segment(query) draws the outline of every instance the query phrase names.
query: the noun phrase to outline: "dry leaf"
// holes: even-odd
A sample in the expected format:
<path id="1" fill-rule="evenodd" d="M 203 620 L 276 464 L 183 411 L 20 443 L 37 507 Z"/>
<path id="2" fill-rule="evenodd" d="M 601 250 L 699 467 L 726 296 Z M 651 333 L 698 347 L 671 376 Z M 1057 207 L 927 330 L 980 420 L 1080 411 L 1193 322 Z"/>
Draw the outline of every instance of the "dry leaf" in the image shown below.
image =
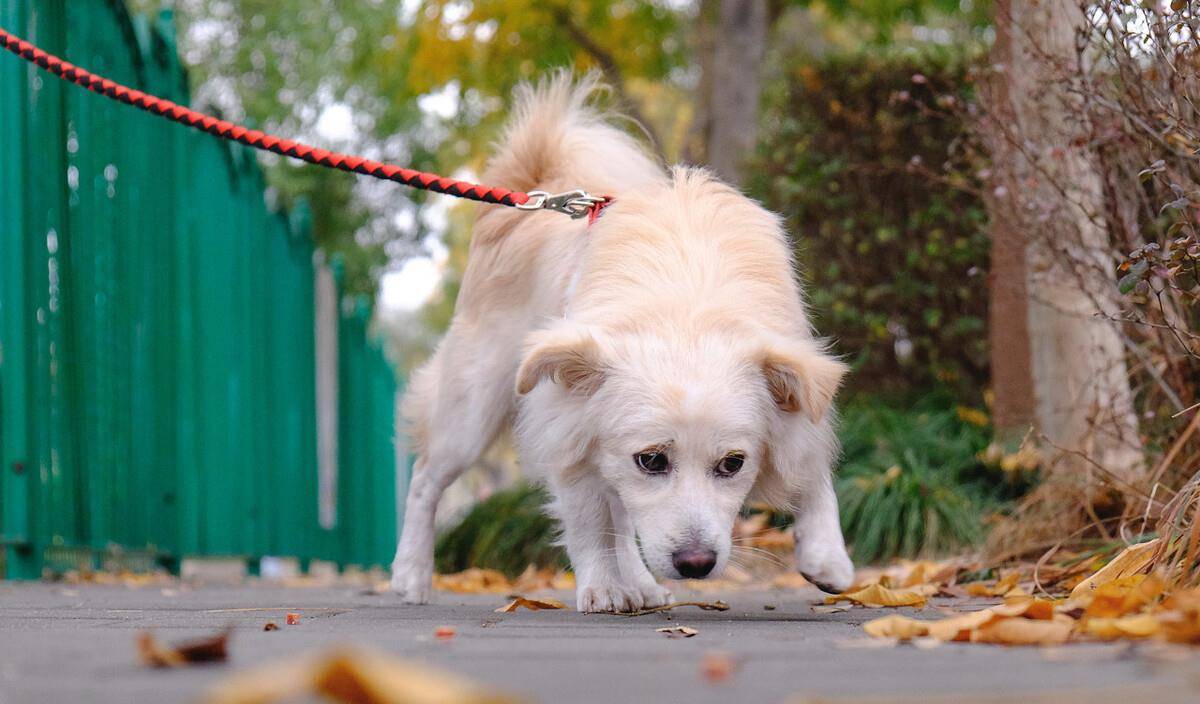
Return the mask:
<path id="1" fill-rule="evenodd" d="M 438 574 L 433 576 L 433 585 L 436 589 L 458 593 L 496 593 L 505 594 L 514 592 L 514 586 L 504 574 L 496 570 L 479 568 L 471 568 L 460 572 L 449 574 Z"/>
<path id="2" fill-rule="evenodd" d="M 1075 586 L 1071 593 L 1072 598 L 1079 597 L 1095 591 L 1099 586 L 1127 576 L 1136 574 L 1142 571 L 1148 566 L 1155 555 L 1161 542 L 1161 537 L 1128 547 L 1097 572 Z"/>
<path id="3" fill-rule="evenodd" d="M 970 642 L 1010 645 L 1056 645 L 1064 643 L 1068 640 L 1074 628 L 1074 624 L 1069 621 L 1041 621 L 1022 618 L 998 618 L 983 625 L 971 632 Z"/>
<path id="4" fill-rule="evenodd" d="M 179 667 L 192 664 L 223 662 L 227 659 L 227 642 L 233 629 L 227 629 L 216 635 L 170 647 L 164 647 L 148 632 L 139 633 L 137 644 L 140 657 L 145 665 L 162 668 L 169 667 Z"/>
<path id="5" fill-rule="evenodd" d="M 274 631 L 279 630 L 279 626 L 274 622 L 266 622 L 263 627 L 263 631 Z"/>
<path id="6" fill-rule="evenodd" d="M 930 636 L 942 641 L 965 641 L 970 640 L 970 636 L 973 631 L 997 618 L 990 608 L 979 611 L 971 612 L 938 621 L 928 622 L 928 632 Z"/>
<path id="7" fill-rule="evenodd" d="M 826 597 L 825 603 L 832 604 L 845 600 L 851 601 L 869 607 L 888 607 L 911 606 L 923 607 L 927 601 L 926 596 L 913 591 L 892 590 L 879 584 L 873 584 L 857 591 Z"/>
<path id="8" fill-rule="evenodd" d="M 1019 571 L 1013 570 L 1006 575 L 994 584 L 990 585 L 984 582 L 975 582 L 962 585 L 968 595 L 980 597 L 990 597 L 1005 596 L 1017 588 L 1020 576 Z"/>
<path id="9" fill-rule="evenodd" d="M 454 638 L 456 634 L 456 628 L 449 626 L 439 626 L 434 631 L 434 636 L 439 640 L 450 640 Z"/>
<path id="10" fill-rule="evenodd" d="M 820 605 L 812 605 L 810 608 L 812 612 L 819 614 L 828 614 L 849 611 L 852 605 L 847 604 L 840 604 L 830 605 L 822 604 Z"/>
<path id="11" fill-rule="evenodd" d="M 618 615 L 629 617 L 640 616 L 667 611 L 681 607 L 690 606 L 698 607 L 702 610 L 713 611 L 726 611 L 730 608 L 728 604 L 722 601 L 718 600 L 713 602 L 689 601 L 683 602 L 674 602 L 667 604 L 631 612 L 618 613 Z"/>
<path id="12" fill-rule="evenodd" d="M 656 628 L 656 632 L 665 634 L 670 638 L 689 638 L 699 634 L 696 629 L 686 626 L 677 626 L 673 627 Z"/>
<path id="13" fill-rule="evenodd" d="M 1147 575 L 1135 574 L 1119 578 L 1098 586 L 1091 593 L 1091 601 L 1086 608 L 1086 614 L 1090 617 L 1111 618 L 1124 616 L 1139 611 L 1157 601 L 1165 589 L 1165 582 L 1156 575 Z"/>
<path id="14" fill-rule="evenodd" d="M 522 596 L 516 596 L 510 603 L 494 610 L 497 613 L 512 613 L 523 607 L 532 611 L 565 609 L 566 607 L 562 602 L 552 598 L 529 598 Z"/>
<path id="15" fill-rule="evenodd" d="M 893 638 L 904 641 L 928 635 L 929 631 L 929 622 L 920 621 L 900 615 L 893 614 L 872 620 L 863 624 L 863 628 L 870 636 L 878 638 Z"/>
<path id="16" fill-rule="evenodd" d="M 362 704 L 509 704 L 520 701 L 512 697 L 483 689 L 449 674 L 393 658 L 389 655 L 363 649 L 333 651 L 321 656 L 300 658 L 243 672 L 227 679 L 208 691 L 203 700 L 209 704 L 265 704 L 321 696 L 334 701 Z"/>
<path id="17" fill-rule="evenodd" d="M 988 609 L 997 616 L 1010 617 L 1022 617 L 1037 620 L 1049 620 L 1053 619 L 1058 601 L 1035 598 L 1027 596 L 1018 596 L 1016 597 L 1008 597 L 1003 605 Z"/>
<path id="18" fill-rule="evenodd" d="M 1152 614 L 1142 614 L 1117 618 L 1088 618 L 1083 623 L 1083 630 L 1088 634 L 1104 640 L 1112 640 L 1124 638 L 1147 638 L 1158 634 L 1161 629 L 1159 621 Z"/>
<path id="19" fill-rule="evenodd" d="M 730 679 L 736 667 L 736 663 L 728 653 L 706 653 L 703 658 L 701 666 L 701 675 L 710 683 L 721 683 Z"/>

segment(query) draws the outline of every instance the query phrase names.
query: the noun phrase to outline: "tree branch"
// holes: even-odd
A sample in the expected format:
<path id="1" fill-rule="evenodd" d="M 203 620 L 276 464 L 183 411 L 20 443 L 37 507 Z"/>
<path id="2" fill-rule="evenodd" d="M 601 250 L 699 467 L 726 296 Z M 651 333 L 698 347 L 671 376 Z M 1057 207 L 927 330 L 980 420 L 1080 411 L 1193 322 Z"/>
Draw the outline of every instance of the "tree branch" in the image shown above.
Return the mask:
<path id="1" fill-rule="evenodd" d="M 662 144 L 652 123 L 645 117 L 638 104 L 628 93 L 623 74 L 613 54 L 599 44 L 572 18 L 568 9 L 560 6 L 551 7 L 552 15 L 568 36 L 596 62 L 608 82 L 627 111 L 630 118 L 636 122 L 646 134 L 654 151 L 659 157 L 663 158 Z"/>

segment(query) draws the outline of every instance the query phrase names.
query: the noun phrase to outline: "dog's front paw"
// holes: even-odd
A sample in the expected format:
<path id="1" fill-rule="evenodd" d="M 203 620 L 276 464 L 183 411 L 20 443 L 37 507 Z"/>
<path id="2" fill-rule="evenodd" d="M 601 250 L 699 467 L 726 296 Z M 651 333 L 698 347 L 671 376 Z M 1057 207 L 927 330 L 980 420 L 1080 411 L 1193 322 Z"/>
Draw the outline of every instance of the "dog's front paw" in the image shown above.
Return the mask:
<path id="1" fill-rule="evenodd" d="M 641 610 L 644 604 L 644 597 L 638 589 L 630 589 L 614 583 L 602 582 L 591 585 L 582 585 L 577 588 L 577 610 L 583 613 L 612 613 L 629 612 Z"/>
<path id="2" fill-rule="evenodd" d="M 671 603 L 673 596 L 671 591 L 655 582 L 649 582 L 638 586 L 638 591 L 642 598 L 642 609 L 654 608 Z"/>
<path id="3" fill-rule="evenodd" d="M 432 578 L 432 566 L 416 565 L 410 563 L 402 566 L 393 565 L 393 572 L 391 580 L 391 590 L 398 595 L 402 602 L 412 604 L 423 604 L 428 603 L 430 595 Z"/>
<path id="4" fill-rule="evenodd" d="M 830 593 L 841 593 L 853 585 L 854 575 L 854 567 L 841 540 L 834 541 L 798 541 L 796 547 L 797 569 L 805 578 L 823 591 Z"/>

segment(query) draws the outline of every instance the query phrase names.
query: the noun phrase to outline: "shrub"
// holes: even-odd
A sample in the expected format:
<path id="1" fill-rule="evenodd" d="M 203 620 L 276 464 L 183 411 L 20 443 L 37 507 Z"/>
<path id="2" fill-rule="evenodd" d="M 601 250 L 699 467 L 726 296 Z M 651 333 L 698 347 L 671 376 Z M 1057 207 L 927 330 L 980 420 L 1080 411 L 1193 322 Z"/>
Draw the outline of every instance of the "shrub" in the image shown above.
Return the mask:
<path id="1" fill-rule="evenodd" d="M 906 410 L 881 405 L 876 401 L 859 400 L 846 407 L 842 423 L 843 462 L 837 481 L 843 530 L 857 563 L 870 563 L 898 556 L 909 557 L 941 553 L 973 545 L 982 538 L 985 519 L 1028 488 L 1031 477 L 1018 471 L 1005 471 L 980 459 L 991 440 L 991 429 L 981 411 L 955 406 L 951 396 L 944 392 L 926 395 Z"/>
<path id="2" fill-rule="evenodd" d="M 771 208 L 783 214 L 794 237 L 818 331 L 833 338 L 854 363 L 851 389 L 906 392 L 941 385 L 976 394 L 987 380 L 986 288 L 985 273 L 988 256 L 985 211 L 979 198 L 961 184 L 925 175 L 952 158 L 966 130 L 960 113 L 929 108 L 946 99 L 946 86 L 961 86 L 957 94 L 966 95 L 968 58 L 950 53 L 911 53 L 829 57 L 792 67 L 764 96 L 762 139 L 751 188 Z"/>
<path id="3" fill-rule="evenodd" d="M 521 484 L 498 492 L 473 507 L 461 523 L 440 535 L 435 547 L 436 565 L 439 572 L 450 573 L 473 567 L 497 569 L 510 577 L 517 577 L 528 565 L 565 567 L 567 563 L 565 552 L 556 542 L 558 531 L 557 522 L 543 510 L 549 498 L 542 487 L 529 484 Z"/>

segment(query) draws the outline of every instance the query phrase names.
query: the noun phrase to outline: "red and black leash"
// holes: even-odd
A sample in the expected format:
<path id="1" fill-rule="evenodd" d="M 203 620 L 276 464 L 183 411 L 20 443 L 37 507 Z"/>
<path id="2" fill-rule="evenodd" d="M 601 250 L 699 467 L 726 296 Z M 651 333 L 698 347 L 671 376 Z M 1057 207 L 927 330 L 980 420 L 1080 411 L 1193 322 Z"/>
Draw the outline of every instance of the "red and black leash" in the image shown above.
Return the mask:
<path id="1" fill-rule="evenodd" d="M 48 53 L 0 28 L 0 46 L 62 79 L 112 99 L 193 128 L 258 149 L 298 159 L 312 164 L 397 182 L 411 187 L 478 201 L 530 210 L 547 209 L 568 214 L 573 218 L 588 217 L 592 220 L 612 201 L 610 197 L 588 195 L 583 189 L 559 194 L 550 194 L 543 191 L 524 192 L 480 185 L 326 150 L 251 129 L 192 110 L 173 102 L 133 89 L 92 73 Z"/>

